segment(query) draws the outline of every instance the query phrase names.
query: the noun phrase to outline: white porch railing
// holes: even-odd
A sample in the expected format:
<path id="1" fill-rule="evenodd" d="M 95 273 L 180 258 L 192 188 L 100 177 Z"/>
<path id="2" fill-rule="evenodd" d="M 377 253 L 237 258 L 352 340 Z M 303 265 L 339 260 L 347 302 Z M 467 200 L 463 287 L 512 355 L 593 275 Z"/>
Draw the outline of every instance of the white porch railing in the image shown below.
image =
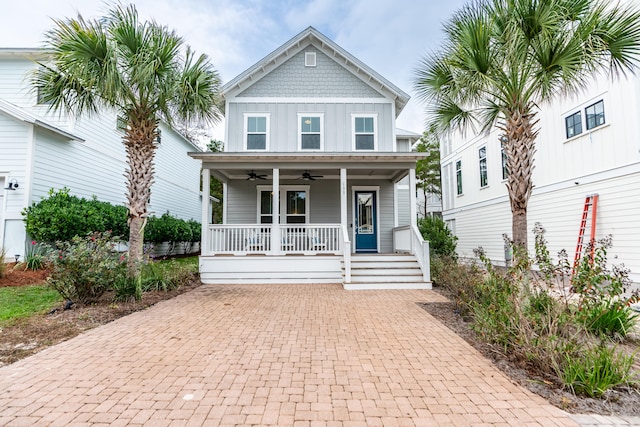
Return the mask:
<path id="1" fill-rule="evenodd" d="M 405 252 L 413 254 L 415 256 L 423 274 L 423 278 L 425 282 L 430 282 L 430 261 L 429 242 L 424 240 L 416 225 L 409 225 L 405 226 L 397 227 L 393 229 L 393 236 L 394 252 Z"/>
<path id="2" fill-rule="evenodd" d="M 208 236 L 208 246 L 202 254 L 207 255 L 230 254 L 238 255 L 251 254 L 341 254 L 343 250 L 342 246 L 341 226 L 337 224 L 283 224 L 279 225 L 281 241 L 272 243 L 272 236 L 273 224 L 225 224 L 223 225 L 209 225 Z"/>

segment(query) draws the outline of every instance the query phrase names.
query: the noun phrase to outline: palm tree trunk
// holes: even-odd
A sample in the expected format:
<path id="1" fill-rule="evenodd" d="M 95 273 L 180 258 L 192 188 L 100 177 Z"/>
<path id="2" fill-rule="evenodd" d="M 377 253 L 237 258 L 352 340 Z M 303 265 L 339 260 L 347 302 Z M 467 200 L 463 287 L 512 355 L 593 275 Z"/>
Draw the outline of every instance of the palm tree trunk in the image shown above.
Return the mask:
<path id="1" fill-rule="evenodd" d="M 536 128 L 537 121 L 536 114 L 532 112 L 533 106 L 514 109 L 507 118 L 502 129 L 505 133 L 507 140 L 504 147 L 507 158 L 508 179 L 507 184 L 512 214 L 512 235 L 515 253 L 526 254 L 528 245 L 527 228 L 527 209 L 533 186 L 532 182 L 533 162 L 535 150 L 535 139 L 538 132 Z"/>
<path id="2" fill-rule="evenodd" d="M 147 118 L 138 119 L 134 117 L 130 117 L 130 124 L 123 139 L 127 156 L 127 169 L 125 175 L 127 182 L 128 221 L 130 230 L 129 240 L 128 277 L 138 277 L 143 259 L 144 227 L 148 213 L 148 205 L 151 193 L 151 187 L 154 181 L 154 158 L 156 146 L 155 141 L 157 137 L 157 124 L 155 120 Z"/>

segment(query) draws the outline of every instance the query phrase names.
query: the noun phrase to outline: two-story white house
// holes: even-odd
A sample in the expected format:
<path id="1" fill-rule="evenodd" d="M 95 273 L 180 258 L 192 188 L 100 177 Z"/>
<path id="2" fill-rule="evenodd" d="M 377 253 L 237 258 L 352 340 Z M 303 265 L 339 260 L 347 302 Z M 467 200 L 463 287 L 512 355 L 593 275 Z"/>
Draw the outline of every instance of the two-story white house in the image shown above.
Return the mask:
<path id="1" fill-rule="evenodd" d="M 94 197 L 115 204 L 124 204 L 126 191 L 124 173 L 126 166 L 125 150 L 121 141 L 123 133 L 118 127 L 116 112 L 106 112 L 79 119 L 50 112 L 47 105 L 41 104 L 29 83 L 30 74 L 38 69 L 37 61 L 47 60 L 45 52 L 40 49 L 0 49 L 0 247 L 6 250 L 7 261 L 17 255 L 24 256 L 27 237 L 21 212 L 26 207 L 46 196 L 51 188 L 58 189 L 68 187 L 73 195 L 89 198 Z M 155 162 L 156 173 L 151 196 L 150 210 L 159 216 L 167 211 L 182 219 L 199 219 L 201 212 L 201 196 L 199 184 L 200 164 L 186 154 L 200 149 L 167 126 L 161 123 L 161 138 L 158 144 Z"/>
<path id="2" fill-rule="evenodd" d="M 615 81 L 603 76 L 593 80 L 584 91 L 574 96 L 558 98 L 554 103 L 541 105 L 539 112 L 540 133 L 536 141 L 535 166 L 533 173 L 534 188 L 528 207 L 529 252 L 533 254 L 534 246 L 533 226 L 539 221 L 546 230 L 550 253 L 554 255 L 565 248 L 573 262 L 586 196 L 598 194 L 595 228 L 595 238 L 599 239 L 609 234 L 613 235 L 613 246 L 609 251 L 609 261 L 614 264 L 623 264 L 631 270 L 630 279 L 640 284 L 640 120 L 640 78 L 633 76 Z M 505 265 L 505 252 L 502 234 L 511 235 L 511 212 L 505 185 L 507 172 L 498 132 L 488 134 L 457 136 L 445 141 L 441 148 L 444 218 L 459 239 L 457 247 L 460 256 L 471 258 L 475 247 L 482 246 L 493 261 Z M 588 242 L 591 232 L 591 210 L 589 210 L 584 242 Z"/>
<path id="3" fill-rule="evenodd" d="M 409 96 L 314 28 L 310 26 L 225 85 L 222 89 L 226 104 L 226 145 L 223 153 L 195 153 L 191 155 L 202 162 L 204 187 L 213 175 L 224 184 L 223 224 L 203 227 L 200 266 L 201 278 L 204 283 L 343 283 L 346 289 L 397 288 L 426 288 L 430 286 L 427 243 L 422 240 L 416 226 L 415 163 L 424 155 L 410 151 L 416 134 L 397 133 L 394 121 L 409 100 Z M 202 217 L 211 218 L 204 203 Z M 398 185 L 406 176 L 409 182 L 404 188 Z"/>

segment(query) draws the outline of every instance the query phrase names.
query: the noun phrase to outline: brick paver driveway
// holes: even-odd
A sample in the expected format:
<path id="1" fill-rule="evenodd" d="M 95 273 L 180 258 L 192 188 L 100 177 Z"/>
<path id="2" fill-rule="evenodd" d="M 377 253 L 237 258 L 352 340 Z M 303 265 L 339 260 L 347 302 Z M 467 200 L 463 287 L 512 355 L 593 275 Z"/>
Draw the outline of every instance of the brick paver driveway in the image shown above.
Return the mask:
<path id="1" fill-rule="evenodd" d="M 512 383 L 471 347 L 415 304 L 441 298 L 429 291 L 343 291 L 340 285 L 224 286 L 209 285 L 98 328 L 0 370 L 0 425 L 137 425 L 284 425 L 317 426 L 542 425 L 576 425 L 560 410 Z"/>

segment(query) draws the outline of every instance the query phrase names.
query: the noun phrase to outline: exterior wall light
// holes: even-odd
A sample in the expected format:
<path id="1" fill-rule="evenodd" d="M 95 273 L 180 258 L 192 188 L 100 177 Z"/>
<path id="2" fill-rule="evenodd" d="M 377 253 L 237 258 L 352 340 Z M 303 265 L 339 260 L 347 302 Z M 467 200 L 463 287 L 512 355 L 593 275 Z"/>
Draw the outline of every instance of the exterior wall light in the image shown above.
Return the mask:
<path id="1" fill-rule="evenodd" d="M 19 186 L 18 181 L 14 178 L 15 179 L 11 179 L 8 183 L 8 186 L 3 189 L 7 190 L 16 190 Z"/>

